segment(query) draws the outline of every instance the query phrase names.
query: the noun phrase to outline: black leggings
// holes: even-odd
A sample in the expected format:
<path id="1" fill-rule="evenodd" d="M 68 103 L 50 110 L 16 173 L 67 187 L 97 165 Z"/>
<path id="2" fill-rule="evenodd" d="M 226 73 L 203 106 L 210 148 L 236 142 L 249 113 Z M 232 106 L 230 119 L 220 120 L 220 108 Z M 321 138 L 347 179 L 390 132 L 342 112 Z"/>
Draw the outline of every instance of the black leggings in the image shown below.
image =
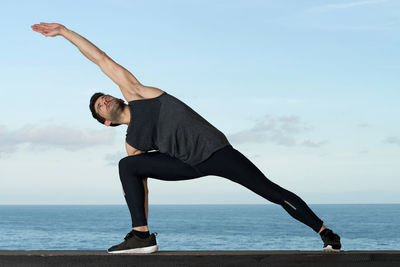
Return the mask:
<path id="1" fill-rule="evenodd" d="M 230 145 L 216 151 L 206 160 L 195 166 L 189 165 L 178 159 L 157 151 L 126 157 L 120 160 L 119 165 L 119 172 L 124 192 L 124 196 L 130 211 L 132 222 L 132 227 L 143 226 L 147 225 L 144 203 L 145 205 L 144 187 L 142 179 L 147 177 L 152 178 L 169 181 L 186 180 L 197 178 L 209 175 L 221 176 L 244 186 L 264 198 L 276 204 L 280 205 L 293 217 L 311 228 L 317 233 L 322 226 L 323 221 L 319 219 L 301 198 L 289 191 L 272 182 L 248 159 L 242 154 Z"/>

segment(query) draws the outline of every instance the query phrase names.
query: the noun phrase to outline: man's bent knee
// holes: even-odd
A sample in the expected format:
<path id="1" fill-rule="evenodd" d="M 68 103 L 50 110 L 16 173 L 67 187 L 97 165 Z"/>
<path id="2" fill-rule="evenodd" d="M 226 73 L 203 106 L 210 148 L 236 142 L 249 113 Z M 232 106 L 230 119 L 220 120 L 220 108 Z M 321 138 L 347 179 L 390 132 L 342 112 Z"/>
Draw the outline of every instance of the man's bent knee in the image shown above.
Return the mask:
<path id="1" fill-rule="evenodd" d="M 119 161 L 119 162 L 118 166 L 120 170 L 125 169 L 128 165 L 129 167 L 129 157 L 125 157 L 123 158 Z"/>
<path id="2" fill-rule="evenodd" d="M 131 169 L 136 165 L 135 162 L 134 157 L 137 157 L 135 156 L 128 156 L 123 158 L 119 161 L 119 162 L 118 166 L 120 171 L 125 171 L 129 169 Z"/>
<path id="3" fill-rule="evenodd" d="M 120 173 L 124 173 L 128 171 L 130 174 L 135 173 L 139 170 L 138 169 L 140 166 L 139 160 L 140 154 L 138 155 L 133 155 L 122 158 L 119 162 L 118 165 Z"/>

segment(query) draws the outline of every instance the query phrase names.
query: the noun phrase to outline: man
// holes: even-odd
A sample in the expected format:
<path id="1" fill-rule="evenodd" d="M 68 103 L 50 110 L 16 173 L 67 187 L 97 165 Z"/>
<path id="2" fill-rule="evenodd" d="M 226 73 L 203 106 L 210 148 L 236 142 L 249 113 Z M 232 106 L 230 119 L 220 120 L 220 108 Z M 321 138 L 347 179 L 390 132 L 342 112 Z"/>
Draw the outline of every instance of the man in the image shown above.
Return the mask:
<path id="1" fill-rule="evenodd" d="M 175 97 L 158 88 L 143 85 L 127 70 L 115 62 L 102 51 L 83 37 L 60 24 L 54 23 L 40 23 L 32 26 L 33 30 L 51 37 L 61 35 L 74 44 L 86 57 L 99 66 L 104 73 L 118 85 L 128 105 L 123 100 L 101 93 L 95 93 L 90 100 L 90 109 L 94 118 L 106 126 L 128 125 L 125 145 L 128 156 L 119 161 L 119 172 L 124 194 L 131 216 L 133 229 L 125 237 L 123 242 L 108 249 L 109 253 L 152 253 L 158 250 L 154 232 L 151 236 L 147 225 L 148 201 L 147 177 L 169 181 L 193 179 L 209 175 L 214 175 L 226 178 L 242 185 L 268 200 L 281 206 L 294 218 L 305 224 L 321 235 L 324 244 L 323 251 L 340 251 L 341 245 L 339 236 L 324 226 L 322 222 L 300 197 L 272 182 L 249 160 L 232 146 L 222 132 L 217 129 L 187 105 Z M 152 150 L 156 151 L 151 153 L 145 153 Z"/>

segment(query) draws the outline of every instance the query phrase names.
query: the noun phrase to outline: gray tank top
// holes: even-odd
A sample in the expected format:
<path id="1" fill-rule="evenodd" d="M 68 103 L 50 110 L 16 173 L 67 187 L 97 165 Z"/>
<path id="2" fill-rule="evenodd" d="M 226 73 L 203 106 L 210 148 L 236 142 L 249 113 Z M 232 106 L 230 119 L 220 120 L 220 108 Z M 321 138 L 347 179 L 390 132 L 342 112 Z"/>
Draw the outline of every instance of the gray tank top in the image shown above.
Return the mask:
<path id="1" fill-rule="evenodd" d="M 171 156 L 179 159 L 192 166 L 196 165 L 207 159 L 214 152 L 230 144 L 225 135 L 182 101 L 165 92 L 158 97 L 147 99 L 133 100 L 128 103 L 131 115 L 131 119 L 127 131 L 126 138 L 126 142 L 135 148 L 143 151 L 158 150 Z"/>

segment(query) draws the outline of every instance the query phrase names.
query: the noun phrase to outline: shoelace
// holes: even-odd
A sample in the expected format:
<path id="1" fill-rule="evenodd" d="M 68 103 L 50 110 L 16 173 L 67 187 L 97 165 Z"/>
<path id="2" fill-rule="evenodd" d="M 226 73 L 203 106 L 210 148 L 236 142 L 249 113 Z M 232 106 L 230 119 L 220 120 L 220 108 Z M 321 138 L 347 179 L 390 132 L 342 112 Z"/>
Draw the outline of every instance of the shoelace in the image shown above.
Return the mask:
<path id="1" fill-rule="evenodd" d="M 133 230 L 129 232 L 124 238 L 124 240 L 126 240 L 132 237 L 133 237 L 134 233 L 133 235 Z"/>

